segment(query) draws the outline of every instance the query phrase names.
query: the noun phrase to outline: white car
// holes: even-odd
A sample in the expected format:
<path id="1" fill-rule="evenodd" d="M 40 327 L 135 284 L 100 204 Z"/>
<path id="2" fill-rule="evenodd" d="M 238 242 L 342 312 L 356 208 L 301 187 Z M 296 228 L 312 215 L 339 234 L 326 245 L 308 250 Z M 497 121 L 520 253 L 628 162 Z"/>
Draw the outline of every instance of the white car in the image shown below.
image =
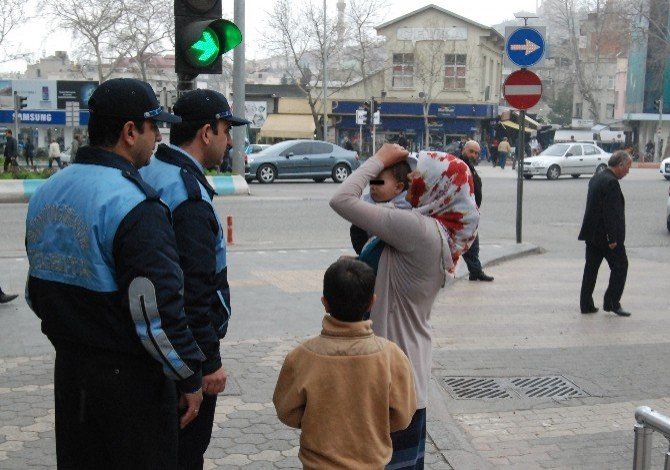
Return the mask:
<path id="1" fill-rule="evenodd" d="M 661 162 L 660 167 L 660 173 L 664 176 L 666 180 L 670 180 L 670 158 L 666 158 Z"/>
<path id="2" fill-rule="evenodd" d="M 571 175 L 574 179 L 583 174 L 594 174 L 604 170 L 611 155 L 595 144 L 589 143 L 575 142 L 577 143 L 561 143 L 551 145 L 537 156 L 524 159 L 523 172 L 524 178 L 530 179 L 534 176 L 543 175 L 552 181 L 563 175 Z"/>

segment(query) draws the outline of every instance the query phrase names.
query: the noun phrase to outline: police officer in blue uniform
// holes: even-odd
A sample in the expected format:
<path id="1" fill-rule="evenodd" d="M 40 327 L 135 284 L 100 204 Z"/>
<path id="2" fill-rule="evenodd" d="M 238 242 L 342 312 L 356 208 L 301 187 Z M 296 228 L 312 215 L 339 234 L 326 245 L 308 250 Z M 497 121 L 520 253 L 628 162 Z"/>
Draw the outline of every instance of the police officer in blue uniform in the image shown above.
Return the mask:
<path id="1" fill-rule="evenodd" d="M 89 146 L 79 149 L 76 163 L 52 176 L 31 198 L 26 221 L 26 246 L 29 262 L 29 275 L 25 298 L 42 322 L 42 329 L 55 347 L 55 397 L 57 462 L 59 468 L 87 469 L 177 469 L 177 431 L 195 418 L 202 400 L 201 363 L 205 358 L 188 327 L 183 307 L 183 280 L 169 208 L 161 202 L 157 193 L 143 181 L 137 169 L 147 164 L 157 142 L 161 140 L 155 121 L 179 122 L 179 118 L 162 111 L 149 84 L 135 79 L 112 79 L 101 84 L 90 97 Z M 180 401 L 184 414 L 177 414 Z"/>
<path id="2" fill-rule="evenodd" d="M 158 191 L 162 200 L 171 208 L 181 267 L 184 273 L 185 285 L 184 296 L 187 321 L 200 348 L 207 355 L 202 367 L 204 396 L 198 417 L 179 433 L 179 463 L 181 469 L 203 469 L 203 455 L 210 442 L 217 396 L 225 387 L 227 377 L 221 361 L 219 343 L 226 333 L 231 313 L 229 287 L 227 277 L 226 249 L 222 225 L 211 201 L 216 192 L 205 178 L 204 169 L 218 168 L 231 141 L 230 127 L 248 124 L 247 120 L 233 116 L 224 95 L 211 90 L 193 90 L 181 96 L 172 109 L 183 121 L 172 125 L 170 131 L 170 145 L 160 144 L 150 164 L 141 171 L 143 179 Z"/>

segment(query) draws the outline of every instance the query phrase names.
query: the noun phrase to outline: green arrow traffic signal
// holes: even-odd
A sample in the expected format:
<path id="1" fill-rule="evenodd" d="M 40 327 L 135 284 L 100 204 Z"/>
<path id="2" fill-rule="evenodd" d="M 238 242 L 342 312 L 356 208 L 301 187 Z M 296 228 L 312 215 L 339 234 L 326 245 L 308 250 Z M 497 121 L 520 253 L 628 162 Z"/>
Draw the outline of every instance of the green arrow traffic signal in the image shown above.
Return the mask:
<path id="1" fill-rule="evenodd" d="M 202 33 L 201 38 L 190 47 L 190 52 L 197 63 L 207 66 L 211 64 L 215 60 L 219 53 L 220 49 L 220 44 L 216 33 L 210 28 L 206 28 Z"/>
<path id="2" fill-rule="evenodd" d="M 203 21 L 187 22 L 189 17 L 185 17 L 186 24 L 179 24 L 180 34 L 177 38 L 178 43 L 182 46 L 185 58 L 188 63 L 202 73 L 207 73 L 208 67 L 213 66 L 219 57 L 239 45 L 242 41 L 242 34 L 238 27 L 232 22 L 222 19 Z"/>

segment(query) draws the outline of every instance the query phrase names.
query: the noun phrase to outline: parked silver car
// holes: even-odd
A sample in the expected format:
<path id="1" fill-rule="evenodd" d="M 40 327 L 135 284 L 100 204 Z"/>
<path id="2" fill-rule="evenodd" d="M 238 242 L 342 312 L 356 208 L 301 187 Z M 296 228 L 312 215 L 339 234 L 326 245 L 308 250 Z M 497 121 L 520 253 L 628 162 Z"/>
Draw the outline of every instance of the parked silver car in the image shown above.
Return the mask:
<path id="1" fill-rule="evenodd" d="M 255 179 L 264 184 L 271 183 L 276 179 L 301 178 L 312 179 L 317 182 L 323 182 L 327 178 L 331 178 L 337 183 L 343 182 L 360 164 L 359 157 L 355 151 L 348 151 L 337 145 L 319 140 L 291 140 L 278 143 L 258 152 L 247 155 L 249 165 L 245 170 L 245 178 L 249 183 Z"/>
<path id="2" fill-rule="evenodd" d="M 529 179 L 537 175 L 544 175 L 550 180 L 554 180 L 563 175 L 568 174 L 577 179 L 582 173 L 591 175 L 605 169 L 611 154 L 594 144 L 578 142 L 574 143 L 561 143 L 551 145 L 537 156 L 524 159 L 523 172 L 524 178 Z"/>

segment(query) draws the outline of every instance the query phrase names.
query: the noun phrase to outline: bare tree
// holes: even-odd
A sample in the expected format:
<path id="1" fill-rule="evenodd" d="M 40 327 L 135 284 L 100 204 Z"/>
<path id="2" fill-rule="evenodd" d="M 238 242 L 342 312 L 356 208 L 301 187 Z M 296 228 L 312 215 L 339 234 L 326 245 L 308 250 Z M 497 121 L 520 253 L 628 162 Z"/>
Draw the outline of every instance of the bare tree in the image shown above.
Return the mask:
<path id="1" fill-rule="evenodd" d="M 346 54 L 356 62 L 357 74 L 364 79 L 373 73 L 383 68 L 385 58 L 381 51 L 383 39 L 377 36 L 373 26 L 382 21 L 385 13 L 389 11 L 389 4 L 387 0 L 349 0 L 346 16 L 346 30 L 345 35 L 348 39 L 346 42 L 348 46 Z M 369 96 L 371 91 L 367 89 L 368 81 L 364 80 L 364 95 Z"/>
<path id="2" fill-rule="evenodd" d="M 44 0 L 42 4 L 42 10 L 47 14 L 57 19 L 59 27 L 72 32 L 74 37 L 81 40 L 83 49 L 93 55 L 97 67 L 98 79 L 101 83 L 111 75 L 120 61 L 126 56 L 126 51 L 118 52 L 117 30 L 124 15 L 124 0 L 72 0 L 66 3 L 59 0 Z"/>
<path id="3" fill-rule="evenodd" d="M 121 50 L 128 51 L 129 58 L 137 65 L 141 79 L 147 81 L 148 70 L 155 58 L 166 51 L 172 34 L 170 25 L 165 19 L 171 17 L 169 13 L 172 9 L 172 2 L 168 0 L 153 0 L 149 2 L 142 0 L 125 0 L 124 14 L 120 20 L 120 26 L 117 30 L 119 44 L 123 44 Z"/>
<path id="4" fill-rule="evenodd" d="M 26 9 L 26 5 L 25 1 L 19 0 L 0 0 L 0 58 L 0 62 L 7 62 L 25 56 L 26 54 L 14 51 L 10 51 L 8 47 L 8 37 L 13 30 L 30 19 L 29 15 Z"/>
<path id="5" fill-rule="evenodd" d="M 578 92 L 586 103 L 589 117 L 597 122 L 601 119 L 598 92 L 604 89 L 605 83 L 600 80 L 603 64 L 614 61 L 618 54 L 627 52 L 629 26 L 616 15 L 618 8 L 614 0 L 547 0 L 544 4 L 549 17 L 564 35 L 567 56 L 571 58 L 574 69 L 574 79 Z"/>
<path id="6" fill-rule="evenodd" d="M 286 58 L 286 72 L 306 95 L 319 137 L 324 138 L 319 121 L 319 102 L 322 92 L 320 85 L 323 79 L 323 71 L 324 53 L 332 67 L 342 68 L 339 58 L 341 49 L 335 40 L 337 24 L 332 17 L 327 19 L 328 31 L 324 37 L 323 10 L 310 2 L 296 7 L 297 3 L 289 0 L 277 0 L 268 15 L 266 32 L 263 37 L 263 44 L 269 53 Z M 331 87 L 330 93 L 335 92 L 334 88 L 338 88 L 347 84 L 351 77 L 351 72 L 345 76 L 340 75 L 338 87 Z"/>

